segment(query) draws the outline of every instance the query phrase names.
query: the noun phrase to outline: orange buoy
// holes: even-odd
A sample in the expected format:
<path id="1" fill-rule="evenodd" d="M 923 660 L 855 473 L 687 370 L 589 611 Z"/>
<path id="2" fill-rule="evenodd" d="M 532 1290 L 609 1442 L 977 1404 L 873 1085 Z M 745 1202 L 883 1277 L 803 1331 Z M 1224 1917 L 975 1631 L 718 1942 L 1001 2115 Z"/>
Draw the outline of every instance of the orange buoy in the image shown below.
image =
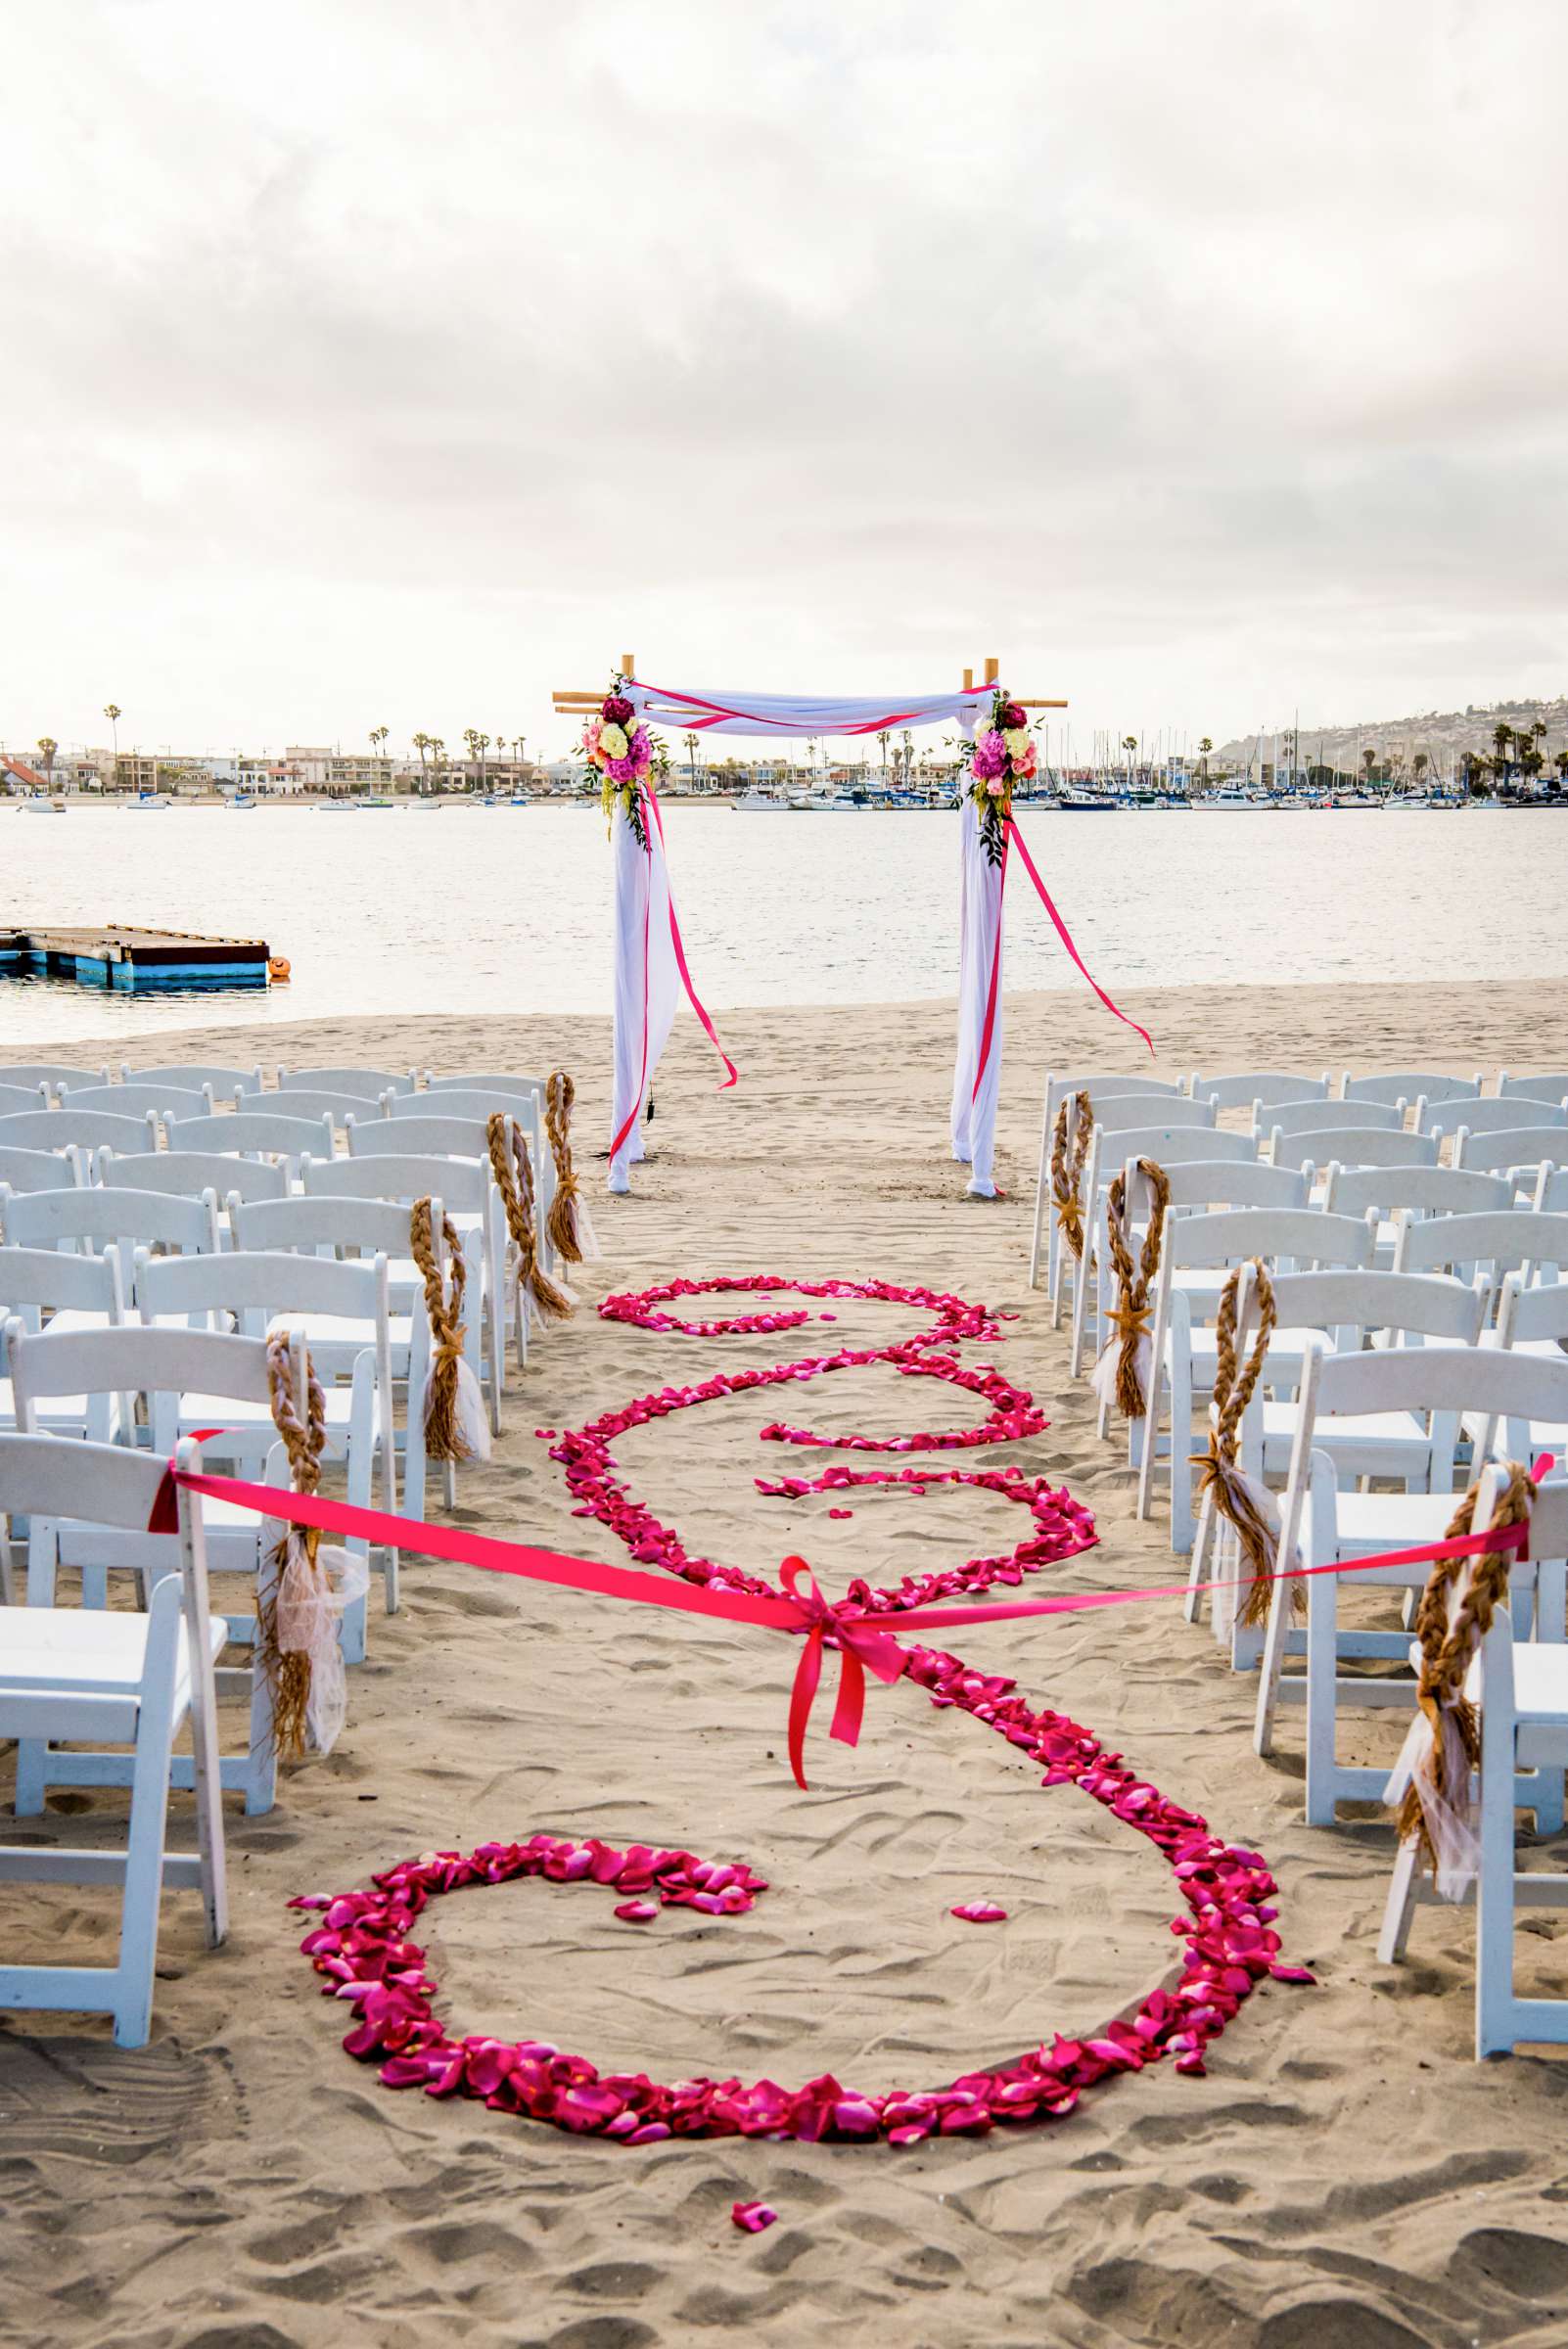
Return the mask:
<path id="1" fill-rule="evenodd" d="M 291 963 L 286 957 L 272 957 L 268 963 L 268 977 L 271 984 L 288 984 L 291 977 Z"/>

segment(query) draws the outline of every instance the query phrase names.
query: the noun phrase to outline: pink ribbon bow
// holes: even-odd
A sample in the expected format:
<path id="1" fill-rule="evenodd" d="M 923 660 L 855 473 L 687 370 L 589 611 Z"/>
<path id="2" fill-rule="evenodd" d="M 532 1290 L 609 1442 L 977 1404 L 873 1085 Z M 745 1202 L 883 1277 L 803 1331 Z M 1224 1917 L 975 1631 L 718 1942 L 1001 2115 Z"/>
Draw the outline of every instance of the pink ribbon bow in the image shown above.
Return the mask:
<path id="1" fill-rule="evenodd" d="M 792 1686 L 788 1727 L 788 1749 L 793 1776 L 803 1791 L 809 1791 L 804 1772 L 804 1740 L 821 1677 L 824 1649 L 831 1635 L 841 1658 L 839 1685 L 830 1732 L 834 1740 L 857 1746 L 864 1713 L 866 1668 L 887 1685 L 897 1681 L 905 1670 L 906 1654 L 899 1642 L 847 1601 L 830 1602 L 824 1598 L 808 1564 L 797 1555 L 783 1560 L 779 1575 L 799 1615 L 806 1635 Z"/>

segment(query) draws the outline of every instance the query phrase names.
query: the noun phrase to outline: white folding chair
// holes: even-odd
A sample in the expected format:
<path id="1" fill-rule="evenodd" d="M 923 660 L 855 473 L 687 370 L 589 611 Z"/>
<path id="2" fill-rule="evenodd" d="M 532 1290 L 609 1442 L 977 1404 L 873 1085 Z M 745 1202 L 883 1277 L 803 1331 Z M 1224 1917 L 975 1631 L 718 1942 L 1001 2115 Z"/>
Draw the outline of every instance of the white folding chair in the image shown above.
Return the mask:
<path id="1" fill-rule="evenodd" d="M 431 1339 L 422 1273 L 410 1254 L 409 1209 L 382 1199 L 315 1194 L 246 1202 L 232 1195 L 228 1204 L 236 1249 L 246 1252 L 289 1252 L 324 1258 L 373 1262 L 379 1257 L 386 1261 L 390 1314 L 390 1374 L 410 1398 L 425 1395 L 430 1372 Z M 404 1503 L 406 1513 L 423 1514 L 427 1467 L 423 1436 L 423 1410 L 409 1406 Z M 432 1230 L 438 1234 L 442 1226 L 443 1201 L 432 1197 Z"/>
<path id="2" fill-rule="evenodd" d="M 276 1105 L 278 1111 L 292 1118 L 327 1119 L 335 1130 L 346 1130 L 350 1119 L 373 1120 L 385 1114 L 376 1098 L 367 1098 L 347 1090 L 299 1085 L 258 1097 L 263 1103 Z"/>
<path id="3" fill-rule="evenodd" d="M 1370 1221 L 1297 1209 L 1246 1208 L 1178 1216 L 1167 1221 L 1156 1287 L 1151 1336 L 1150 1427 L 1140 1430 L 1136 1451 L 1139 1479 L 1136 1515 L 1150 1515 L 1154 1468 L 1163 1458 L 1171 1475 L 1171 1546 L 1177 1555 L 1192 1551 L 1197 1528 L 1192 1506 L 1193 1420 L 1198 1404 L 1212 1394 L 1219 1357 L 1214 1321 L 1230 1268 L 1254 1259 L 1294 1269 L 1297 1265 L 1360 1269 L 1371 1265 Z M 1296 1381 L 1306 1337 L 1304 1332 L 1276 1328 L 1270 1350 L 1272 1382 Z M 1170 1392 L 1171 1434 L 1168 1443 L 1160 1435 L 1165 1393 Z"/>
<path id="4" fill-rule="evenodd" d="M 26 1195 L 0 1207 L 8 1242 L 26 1247 L 63 1249 L 81 1254 L 102 1253 L 107 1246 L 115 1246 L 126 1261 L 138 1246 L 195 1253 L 216 1252 L 219 1242 L 217 1201 L 210 1187 L 195 1198 L 127 1189 L 91 1188 L 45 1191 Z"/>
<path id="5" fill-rule="evenodd" d="M 226 1634 L 208 1615 L 203 1526 L 182 1487 L 178 1496 L 179 1572 L 160 1581 L 146 1614 L 12 1606 L 0 1611 L 0 1734 L 131 1745 L 128 1841 L 118 1852 L 29 1844 L 0 1847 L 0 1879 L 120 1886 L 122 1922 L 114 1965 L 0 1964 L 0 2009 L 110 2012 L 117 2045 L 138 2048 L 150 2035 L 161 1890 L 166 1885 L 202 1891 L 208 1946 L 220 1944 L 228 1931 L 223 1832 L 218 1787 L 212 1664 Z M 126 1530 L 146 1527 L 165 1465 L 115 1448 L 62 1444 L 50 1437 L 0 1436 L 0 1513 L 29 1518 L 69 1515 Z M 172 1740 L 190 1716 L 199 1849 L 190 1857 L 165 1851 Z M 200 1465 L 199 1448 L 185 1444 L 179 1459 L 188 1470 Z"/>
<path id="6" fill-rule="evenodd" d="M 1415 1218 L 1506 1210 L 1512 1202 L 1511 1188 L 1502 1177 L 1438 1166 L 1387 1167 L 1346 1167 L 1333 1160 L 1328 1166 L 1322 1201 L 1326 1212 L 1362 1216 L 1373 1210 L 1377 1215 L 1376 1267 L 1394 1269 L 1399 1212 L 1406 1209 Z"/>
<path id="7" fill-rule="evenodd" d="M 116 1330 L 15 1338 L 12 1350 L 22 1432 L 35 1435 L 62 1395 L 76 1392 L 112 1397 L 129 1389 L 144 1401 L 152 1454 L 163 1462 L 177 1451 L 181 1397 L 195 1392 L 229 1423 L 209 1434 L 205 1451 L 268 1484 L 289 1484 L 288 1458 L 271 1420 L 266 1348 L 255 1340 L 203 1331 L 153 1329 L 135 1323 Z M 79 1575 L 83 1608 L 107 1607 L 111 1573 L 130 1574 L 142 1607 L 176 1560 L 171 1537 L 140 1528 L 109 1530 L 73 1511 L 31 1521 L 28 1553 L 28 1604 L 58 1606 L 62 1574 Z M 244 1597 L 222 1617 L 230 1644 L 254 1652 L 258 1606 L 271 1592 L 271 1553 L 283 1528 L 214 1496 L 202 1496 L 197 1504 L 210 1575 L 241 1578 Z M 276 1764 L 271 1687 L 255 1661 L 217 1670 L 217 1692 L 246 1702 L 249 1726 L 247 1750 L 220 1760 L 219 1784 L 244 1795 L 247 1814 L 259 1815 L 273 1807 Z M 22 1741 L 18 1754 L 16 1809 L 23 1816 L 41 1812 L 49 1786 L 127 1783 L 125 1756 L 57 1749 L 48 1736 Z M 177 1756 L 171 1768 L 175 1787 L 191 1786 L 191 1761 Z M 302 1374 L 302 1340 L 292 1350 Z"/>
<path id="8" fill-rule="evenodd" d="M 1178 1082 L 1143 1077 L 1121 1077 L 1094 1071 L 1079 1075 L 1047 1074 L 1044 1090 L 1030 1269 L 1030 1287 L 1038 1287 L 1041 1241 L 1046 1232 L 1045 1215 L 1049 1196 L 1049 1164 L 1055 1120 L 1060 1104 L 1071 1095 L 1088 1093 L 1091 1103 L 1102 1090 L 1107 1101 L 1140 1093 L 1152 1099 L 1179 1097 L 1184 1089 Z M 1062 1278 L 1058 1269 L 1057 1227 L 1052 1216 L 1047 1238 L 1047 1282 L 1052 1302 L 1053 1327 L 1059 1315 Z"/>
<path id="9" fill-rule="evenodd" d="M 482 1272 L 478 1290 L 471 1284 L 465 1352 L 487 1394 L 492 1433 L 499 1433 L 505 1370 L 506 1297 L 504 1215 L 487 1155 L 487 1137 L 482 1121 L 390 1119 L 348 1128 L 349 1157 L 331 1172 L 312 1160 L 302 1172 L 301 1186 L 306 1195 L 366 1196 L 397 1200 L 410 1207 L 419 1197 L 438 1196 L 461 1235 L 470 1271 Z"/>
<path id="10" fill-rule="evenodd" d="M 1545 1268 L 1559 1276 L 1568 1266 L 1568 1214 L 1544 1214 L 1523 1207 L 1420 1219 L 1404 1210 L 1396 1218 L 1395 1269 L 1412 1272 L 1448 1271 L 1468 1282 L 1481 1279 L 1488 1296 L 1488 1319 L 1505 1272 L 1523 1269 L 1528 1281 L 1539 1277 Z"/>
<path id="11" fill-rule="evenodd" d="M 0 1083 L 0 1116 L 32 1114 L 47 1106 L 46 1094 L 47 1088 L 40 1086 L 28 1087 Z"/>
<path id="12" fill-rule="evenodd" d="M 289 1175 L 286 1167 L 271 1160 L 218 1152 L 172 1150 L 122 1157 L 108 1151 L 99 1153 L 96 1172 L 98 1184 L 105 1189 L 130 1189 L 197 1199 L 209 1189 L 220 1203 L 220 1237 L 222 1233 L 222 1204 L 234 1193 L 247 1200 L 283 1198 L 288 1193 Z"/>
<path id="13" fill-rule="evenodd" d="M 94 1110 L 123 1117 L 153 1118 L 156 1128 L 165 1128 L 169 1119 L 211 1116 L 217 1103 L 211 1086 L 191 1087 L 145 1081 L 85 1087 L 62 1086 L 59 1105 L 66 1114 Z M 229 1097 L 232 1102 L 240 1097 L 237 1093 Z"/>
<path id="14" fill-rule="evenodd" d="M 1531 1099 L 1522 1103 L 1517 1097 L 1456 1100 L 1433 1106 L 1418 1104 L 1417 1128 L 1443 1138 L 1462 1132 L 1478 1135 L 1514 1130 L 1527 1124 L 1536 1132 L 1548 1128 L 1568 1128 L 1568 1106 Z M 1557 1145 L 1568 1155 L 1568 1138 Z"/>
<path id="15" fill-rule="evenodd" d="M 1429 1104 L 1480 1095 L 1482 1080 L 1479 1072 L 1469 1078 L 1428 1071 L 1413 1071 L 1353 1077 L 1346 1071 L 1342 1082 L 1341 1097 L 1347 1101 L 1389 1103 L 1399 1102 L 1409 1103 L 1423 1097 Z"/>
<path id="16" fill-rule="evenodd" d="M 1211 1128 L 1185 1128 L 1156 1125 L 1107 1128 L 1096 1121 L 1090 1139 L 1084 1182 L 1084 1277 L 1075 1277 L 1073 1334 L 1070 1359 L 1073 1376 L 1082 1375 L 1086 1343 L 1098 1341 L 1098 1329 L 1089 1327 L 1090 1307 L 1096 1293 L 1095 1267 L 1105 1260 L 1105 1196 L 1115 1175 L 1127 1162 L 1146 1157 L 1169 1171 L 1183 1164 L 1256 1163 L 1256 1144 L 1251 1136 Z M 1107 1113 L 1116 1116 L 1115 1105 Z"/>
<path id="17" fill-rule="evenodd" d="M 485 1127 L 491 1113 L 503 1111 L 525 1128 L 535 1173 L 541 1260 L 553 1269 L 554 1254 L 543 1225 L 556 1185 L 553 1154 L 548 1150 L 542 1087 L 498 1082 L 494 1085 L 469 1089 L 442 1082 L 435 1092 L 393 1094 L 384 1098 L 383 1109 L 393 1123 L 404 1124 L 413 1117 L 473 1118 Z"/>
<path id="18" fill-rule="evenodd" d="M 1330 1080 L 1327 1072 L 1316 1078 L 1277 1070 L 1204 1076 L 1194 1073 L 1191 1082 L 1192 1098 L 1209 1101 L 1219 1110 L 1247 1109 L 1328 1098 Z"/>
<path id="19" fill-rule="evenodd" d="M 260 1092 L 263 1084 L 263 1073 L 259 1063 L 248 1068 L 218 1064 L 180 1063 L 137 1069 L 122 1062 L 119 1073 L 122 1083 L 150 1083 L 182 1086 L 198 1092 L 208 1087 L 216 1099 L 232 1100 L 235 1096 Z"/>
<path id="20" fill-rule="evenodd" d="M 392 1334 L 385 1259 L 353 1264 L 276 1251 L 263 1254 L 233 1251 L 215 1257 L 153 1259 L 138 1251 L 135 1263 L 134 1300 L 144 1325 L 220 1328 L 232 1316 L 241 1334 L 258 1340 L 279 1330 L 301 1333 L 324 1388 L 327 1457 L 345 1462 L 347 1500 L 367 1508 L 374 1500 L 379 1457 L 382 1507 L 392 1514 L 397 1500 L 392 1356 Z M 270 1440 L 271 1407 L 235 1405 L 226 1398 L 197 1394 L 184 1397 L 174 1434 L 215 1425 Z M 354 1536 L 346 1544 L 384 1573 L 387 1612 L 397 1609 L 398 1554 Z M 421 1471 L 415 1497 L 423 1508 L 423 1390 L 409 1398 L 408 1458 L 411 1476 Z M 345 1615 L 344 1647 L 350 1661 L 360 1661 L 364 1652 L 364 1603 L 361 1598 Z M 402 1327 L 398 1342 L 412 1343 Z"/>
<path id="21" fill-rule="evenodd" d="M 1344 1104 L 1314 1097 L 1262 1105 L 1255 1120 L 1254 1129 L 1261 1139 L 1277 1132 L 1289 1139 L 1310 1132 L 1314 1138 L 1339 1132 L 1360 1134 L 1377 1130 L 1399 1130 L 1404 1125 L 1405 1103 L 1383 1105 L 1373 1102 Z"/>
<path id="22" fill-rule="evenodd" d="M 1310 1169 L 1291 1170 L 1244 1160 L 1230 1162 L 1220 1160 L 1162 1167 L 1167 1182 L 1167 1218 L 1232 1209 L 1305 1210 L 1309 1203 Z M 1143 1245 L 1152 1194 L 1135 1158 L 1123 1164 L 1125 1224 L 1130 1248 L 1135 1257 Z M 1228 1274 L 1223 1269 L 1183 1267 L 1171 1274 L 1175 1286 L 1187 1292 L 1189 1306 L 1201 1298 L 1216 1304 Z M 1118 1281 L 1107 1248 L 1096 1248 L 1099 1327 L 1108 1327 L 1107 1313 L 1118 1303 Z M 1141 1463 L 1143 1420 L 1130 1422 L 1130 1466 Z M 1102 1402 L 1098 1433 L 1105 1435 L 1108 1412 Z M 1101 1234 L 1108 1240 L 1108 1207 Z"/>
<path id="23" fill-rule="evenodd" d="M 62 1085 L 107 1084 L 111 1080 L 108 1066 L 94 1069 L 61 1064 L 0 1064 L 0 1082 L 34 1091 L 42 1084 L 50 1100 L 54 1099 Z"/>
<path id="24" fill-rule="evenodd" d="M 82 1154 L 71 1147 L 60 1152 L 5 1147 L 0 1149 L 0 1185 L 8 1192 L 22 1194 L 81 1186 L 85 1178 Z M 4 1214 L 0 1213 L 0 1228 Z"/>
<path id="25" fill-rule="evenodd" d="M 1568 2043 L 1568 2001 L 1560 1996 L 1520 1996 L 1515 1989 L 1515 1920 L 1518 1908 L 1568 1907 L 1568 1879 L 1560 1871 L 1515 1868 L 1515 1813 L 1530 1782 L 1561 1784 L 1568 1762 L 1568 1646 L 1559 1641 L 1520 1640 L 1512 1606 L 1499 1605 L 1469 1668 L 1464 1693 L 1481 1718 L 1477 1814 L 1475 2052 L 1478 2059 L 1511 2051 L 1520 2045 Z M 1436 1894 L 1419 1875 L 1415 1848 L 1407 1843 L 1397 1856 L 1378 1950 L 1384 1962 L 1399 1962 L 1405 1953 L 1415 1904 Z M 1540 1574 L 1549 1559 L 1560 1576 L 1568 1555 L 1568 1483 L 1559 1476 L 1539 1485 L 1530 1517 L 1530 1554 Z M 1475 1533 L 1487 1529 L 1505 1484 L 1506 1469 L 1494 1462 L 1481 1478 L 1469 1526 Z M 1516 1563 L 1509 1571 L 1510 1597 L 1520 1570 Z"/>
<path id="26" fill-rule="evenodd" d="M 1477 1346 L 1436 1344 L 1310 1356 L 1302 1377 L 1289 1477 L 1282 1511 L 1281 1561 L 1299 1551 L 1303 1567 L 1327 1567 L 1442 1539 L 1453 1509 L 1452 1463 L 1461 1413 L 1476 1412 L 1495 1420 L 1568 1419 L 1568 1359 L 1554 1363 Z M 1260 1678 L 1254 1744 L 1261 1755 L 1270 1753 L 1279 1703 L 1306 1698 L 1306 1815 L 1310 1824 L 1331 1824 L 1339 1802 L 1380 1797 L 1389 1769 L 1343 1764 L 1336 1755 L 1336 1720 L 1340 1706 L 1412 1709 L 1413 1680 L 1341 1676 L 1342 1661 L 1403 1659 L 1408 1632 L 1340 1631 L 1337 1574 L 1308 1576 L 1305 1678 L 1286 1678 L 1282 1668 L 1290 1644 L 1290 1582 L 1274 1586 Z M 1433 1467 L 1422 1489 L 1406 1495 L 1342 1491 L 1341 1470 L 1322 1443 L 1332 1424 L 1374 1414 L 1407 1415 L 1427 1423 Z M 1562 1638 L 1564 1593 L 1561 1574 L 1536 1582 L 1534 1568 L 1522 1566 L 1513 1584 L 1516 1601 L 1534 1594 L 1540 1623 L 1549 1636 Z M 1425 1565 L 1374 1568 L 1355 1575 L 1355 1583 L 1418 1593 L 1428 1578 Z M 1540 1817 L 1562 1819 L 1560 1782 L 1533 1796 Z"/>
<path id="27" fill-rule="evenodd" d="M 1503 1174 L 1513 1184 L 1516 1192 L 1533 1196 L 1542 1170 L 1568 1155 L 1563 1129 L 1552 1126 L 1533 1124 L 1483 1134 L 1462 1128 L 1454 1138 L 1453 1165 L 1463 1169 Z M 1533 1114 L 1540 1104 L 1525 1104 Z"/>
<path id="28" fill-rule="evenodd" d="M 1295 1164 L 1305 1158 L 1323 1171 L 1333 1166 L 1379 1169 L 1437 1166 L 1440 1146 L 1435 1137 L 1402 1129 L 1332 1126 L 1324 1128 L 1303 1128 L 1287 1135 L 1277 1128 L 1270 1135 L 1267 1153 L 1272 1162 Z M 1314 1197 L 1326 1195 L 1326 1181 Z"/>
<path id="29" fill-rule="evenodd" d="M 1568 1102 L 1568 1073 L 1512 1076 L 1505 1070 L 1499 1070 L 1497 1085 L 1497 1097 L 1561 1104 Z"/>
<path id="30" fill-rule="evenodd" d="M 26 1249 L 9 1246 L 0 1249 L 0 1336 L 17 1326 L 35 1335 L 46 1324 L 60 1332 L 115 1328 L 124 1320 L 122 1267 L 118 1253 L 112 1248 L 102 1257 L 71 1256 L 54 1249 Z M 117 1407 L 108 1399 L 74 1393 L 59 1397 L 41 1423 L 43 1432 L 108 1442 L 127 1424 L 128 1397 Z M 16 1405 L 7 1359 L 0 1359 L 0 1425 L 16 1425 Z M 0 1346 L 0 1357 L 9 1358 L 8 1343 Z"/>
<path id="31" fill-rule="evenodd" d="M 269 1109 L 245 1108 L 231 1113 L 175 1121 L 166 1128 L 168 1152 L 229 1153 L 277 1160 L 285 1167 L 291 1184 L 298 1180 L 300 1163 L 307 1154 L 331 1158 L 336 1147 L 332 1118 L 296 1117 Z"/>
<path id="32" fill-rule="evenodd" d="M 0 1148 L 21 1148 L 32 1151 L 95 1150 L 102 1145 L 129 1153 L 157 1147 L 157 1118 L 151 1111 L 142 1117 L 93 1110 L 53 1108 L 0 1118 Z"/>
<path id="33" fill-rule="evenodd" d="M 402 1092 L 415 1090 L 415 1071 L 397 1072 L 373 1068 L 338 1067 L 313 1067 L 291 1068 L 280 1066 L 277 1072 L 277 1089 L 282 1094 L 297 1089 L 320 1089 L 362 1096 L 373 1107 L 385 1091 Z"/>

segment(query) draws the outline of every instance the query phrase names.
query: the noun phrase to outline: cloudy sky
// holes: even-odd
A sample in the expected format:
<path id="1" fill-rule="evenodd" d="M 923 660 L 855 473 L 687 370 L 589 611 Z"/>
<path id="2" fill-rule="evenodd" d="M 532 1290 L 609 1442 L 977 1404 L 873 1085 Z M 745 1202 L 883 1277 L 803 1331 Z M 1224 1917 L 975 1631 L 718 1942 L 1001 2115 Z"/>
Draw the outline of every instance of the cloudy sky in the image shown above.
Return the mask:
<path id="1" fill-rule="evenodd" d="M 122 705 L 121 743 L 214 749 L 481 728 L 559 748 L 550 685 L 596 685 L 624 647 L 658 683 L 829 691 L 936 690 L 994 650 L 1018 690 L 1070 695 L 1075 728 L 1225 734 L 1263 722 L 1350 720 L 1568 685 L 1568 311 L 1561 283 L 1568 203 L 1568 11 L 1559 0 L 0 0 L 0 245 L 5 353 L 0 368 L 0 742 L 106 740 L 102 705 Z"/>

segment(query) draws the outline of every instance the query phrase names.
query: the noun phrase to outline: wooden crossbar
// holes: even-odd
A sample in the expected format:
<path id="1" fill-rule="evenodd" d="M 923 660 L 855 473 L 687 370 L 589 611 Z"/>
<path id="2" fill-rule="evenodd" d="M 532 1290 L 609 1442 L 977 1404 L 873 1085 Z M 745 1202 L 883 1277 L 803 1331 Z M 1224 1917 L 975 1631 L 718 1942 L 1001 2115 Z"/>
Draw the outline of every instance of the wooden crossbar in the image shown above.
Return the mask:
<path id="1" fill-rule="evenodd" d="M 553 708 L 561 714 L 597 710 L 605 698 L 603 691 L 583 689 L 554 689 L 552 693 Z M 1071 706 L 1066 699 L 1014 696 L 1025 709 L 1064 709 Z M 999 681 L 1000 666 L 998 658 L 992 655 L 985 660 L 984 687 L 992 687 Z M 635 679 L 635 654 L 626 651 L 621 655 L 620 673 L 627 679 Z M 963 670 L 963 688 L 966 692 L 974 690 L 974 671 L 971 666 Z"/>

